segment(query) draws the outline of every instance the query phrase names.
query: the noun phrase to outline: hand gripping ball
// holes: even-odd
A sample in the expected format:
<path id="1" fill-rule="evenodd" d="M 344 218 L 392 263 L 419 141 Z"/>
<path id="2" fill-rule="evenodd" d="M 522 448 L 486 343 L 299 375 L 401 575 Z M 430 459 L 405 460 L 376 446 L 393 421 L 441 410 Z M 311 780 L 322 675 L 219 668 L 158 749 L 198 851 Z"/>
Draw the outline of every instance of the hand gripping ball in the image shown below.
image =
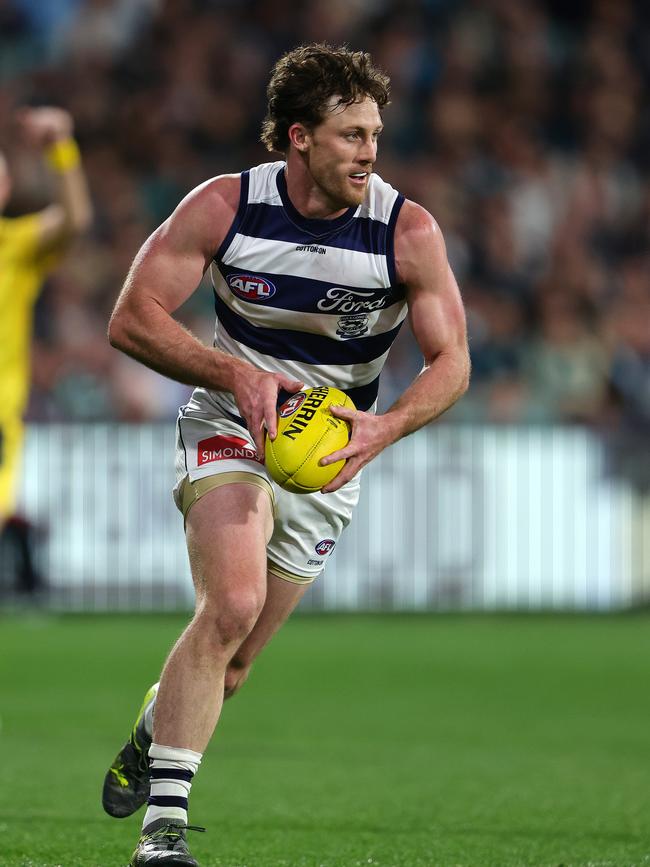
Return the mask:
<path id="1" fill-rule="evenodd" d="M 289 398 L 279 409 L 276 439 L 272 441 L 267 433 L 265 444 L 265 463 L 270 474 L 276 483 L 286 490 L 295 493 L 311 493 L 319 490 L 336 476 L 345 464 L 344 460 L 322 467 L 318 462 L 324 457 L 344 447 L 349 442 L 350 430 L 347 422 L 332 415 L 328 407 L 333 404 L 355 409 L 353 402 L 344 392 L 329 386 L 320 386 L 301 391 Z"/>

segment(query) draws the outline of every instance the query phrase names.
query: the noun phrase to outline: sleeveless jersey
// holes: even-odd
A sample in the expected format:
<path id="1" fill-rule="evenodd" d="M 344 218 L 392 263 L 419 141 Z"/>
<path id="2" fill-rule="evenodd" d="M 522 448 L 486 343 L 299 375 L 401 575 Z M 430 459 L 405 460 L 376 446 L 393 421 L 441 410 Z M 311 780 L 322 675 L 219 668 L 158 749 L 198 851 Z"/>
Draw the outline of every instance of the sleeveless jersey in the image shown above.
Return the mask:
<path id="1" fill-rule="evenodd" d="M 370 177 L 364 203 L 331 220 L 304 218 L 293 206 L 288 196 L 283 162 L 266 163 L 242 173 L 240 203 L 233 223 L 211 266 L 217 319 L 214 346 L 263 370 L 281 372 L 304 382 L 306 387 L 329 384 L 347 392 L 360 410 L 372 409 L 377 397 L 380 373 L 407 312 L 404 288 L 397 283 L 393 244 L 395 225 L 404 197 L 373 173 Z M 234 417 L 239 413 L 231 394 L 195 389 L 195 400 L 205 396 L 214 406 Z M 280 392 L 279 403 L 287 397 L 286 392 Z"/>

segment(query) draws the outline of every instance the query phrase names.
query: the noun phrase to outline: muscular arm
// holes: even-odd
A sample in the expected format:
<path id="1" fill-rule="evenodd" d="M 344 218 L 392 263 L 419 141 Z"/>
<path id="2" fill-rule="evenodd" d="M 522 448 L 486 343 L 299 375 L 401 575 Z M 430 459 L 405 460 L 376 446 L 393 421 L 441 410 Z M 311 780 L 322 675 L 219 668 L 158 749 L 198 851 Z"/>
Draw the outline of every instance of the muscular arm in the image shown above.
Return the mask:
<path id="1" fill-rule="evenodd" d="M 92 207 L 85 175 L 73 139 L 73 123 L 71 115 L 63 109 L 45 106 L 43 107 L 22 109 L 17 114 L 17 122 L 25 142 L 41 150 L 56 176 L 56 201 L 39 213 L 38 236 L 38 246 L 43 253 L 63 247 L 88 228 L 92 219 Z M 51 154 L 60 146 L 68 149 L 67 158 L 63 165 L 52 165 Z"/>
<path id="2" fill-rule="evenodd" d="M 337 490 L 386 447 L 437 418 L 461 396 L 468 387 L 470 366 L 467 344 L 465 317 L 459 290 L 448 263 L 441 231 L 429 213 L 415 203 L 408 201 L 403 206 L 396 226 L 395 249 L 399 279 L 406 286 L 410 325 L 424 357 L 423 371 L 385 414 L 376 416 L 343 408 L 332 408 L 334 414 L 349 421 L 353 429 L 349 446 L 322 460 L 323 465 L 346 457 L 347 463 L 334 480 L 322 490 L 326 493 Z"/>
<path id="3" fill-rule="evenodd" d="M 71 243 L 74 238 L 88 229 L 92 218 L 92 210 L 87 190 L 85 177 L 79 165 L 57 176 L 57 201 L 40 212 L 39 237 L 39 245 L 43 251 L 53 250 Z"/>
<path id="4" fill-rule="evenodd" d="M 275 436 L 276 402 L 279 387 L 297 391 L 302 384 L 283 376 L 262 372 L 245 362 L 203 344 L 173 318 L 172 314 L 195 290 L 232 223 L 238 205 L 240 182 L 238 176 L 224 176 L 205 183 L 191 192 L 168 219 L 150 236 L 136 256 L 109 322 L 109 339 L 111 344 L 159 373 L 181 382 L 214 390 L 232 391 L 242 415 L 246 420 L 259 452 L 263 453 L 263 425 Z"/>
<path id="5" fill-rule="evenodd" d="M 422 427 L 442 414 L 464 393 L 468 386 L 470 366 L 467 344 L 465 315 L 458 287 L 448 262 L 443 238 L 437 225 L 427 211 L 408 201 L 404 206 L 403 223 L 395 238 L 398 274 L 406 286 L 410 325 L 424 358 L 424 366 L 421 373 L 384 416 L 392 431 L 394 441 Z"/>
<path id="6" fill-rule="evenodd" d="M 229 389 L 236 360 L 205 346 L 170 315 L 195 291 L 233 220 L 239 191 L 239 178 L 226 177 L 213 180 L 192 191 L 180 204 L 175 211 L 145 242 L 135 258 L 118 299 L 109 324 L 109 339 L 112 345 L 154 370 L 180 382 L 220 390 Z"/>

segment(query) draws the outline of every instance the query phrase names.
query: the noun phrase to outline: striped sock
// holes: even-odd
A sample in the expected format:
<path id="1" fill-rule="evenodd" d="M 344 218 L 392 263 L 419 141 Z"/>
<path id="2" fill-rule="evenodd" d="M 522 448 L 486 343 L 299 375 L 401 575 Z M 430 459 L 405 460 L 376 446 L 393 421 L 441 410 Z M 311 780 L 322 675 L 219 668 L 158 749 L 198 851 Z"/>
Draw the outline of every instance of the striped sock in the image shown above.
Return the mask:
<path id="1" fill-rule="evenodd" d="M 143 829 L 161 818 L 177 820 L 187 824 L 188 798 L 192 783 L 192 779 L 201 761 L 202 754 L 186 749 L 170 747 L 152 743 L 149 752 L 151 775 L 151 787 L 147 810 L 143 822 Z"/>

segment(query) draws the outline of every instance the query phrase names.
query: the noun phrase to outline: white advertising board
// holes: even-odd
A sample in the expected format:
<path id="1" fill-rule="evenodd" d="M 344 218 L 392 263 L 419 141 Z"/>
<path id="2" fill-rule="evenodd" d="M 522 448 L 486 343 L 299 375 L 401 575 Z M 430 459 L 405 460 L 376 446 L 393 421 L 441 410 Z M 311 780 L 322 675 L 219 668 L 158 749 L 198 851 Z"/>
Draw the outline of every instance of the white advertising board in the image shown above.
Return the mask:
<path id="1" fill-rule="evenodd" d="M 643 582 L 630 531 L 636 496 L 627 483 L 607 475 L 604 445 L 582 429 L 456 427 L 441 425 L 419 432 L 386 451 L 365 470 L 360 506 L 324 573 L 305 599 L 304 607 L 329 610 L 611 609 L 646 600 Z M 29 428 L 24 458 L 22 500 L 24 512 L 45 530 L 41 562 L 62 608 L 98 610 L 117 608 L 156 610 L 191 606 L 192 592 L 181 519 L 171 499 L 174 431 L 170 425 L 72 425 L 38 425 Z"/>

